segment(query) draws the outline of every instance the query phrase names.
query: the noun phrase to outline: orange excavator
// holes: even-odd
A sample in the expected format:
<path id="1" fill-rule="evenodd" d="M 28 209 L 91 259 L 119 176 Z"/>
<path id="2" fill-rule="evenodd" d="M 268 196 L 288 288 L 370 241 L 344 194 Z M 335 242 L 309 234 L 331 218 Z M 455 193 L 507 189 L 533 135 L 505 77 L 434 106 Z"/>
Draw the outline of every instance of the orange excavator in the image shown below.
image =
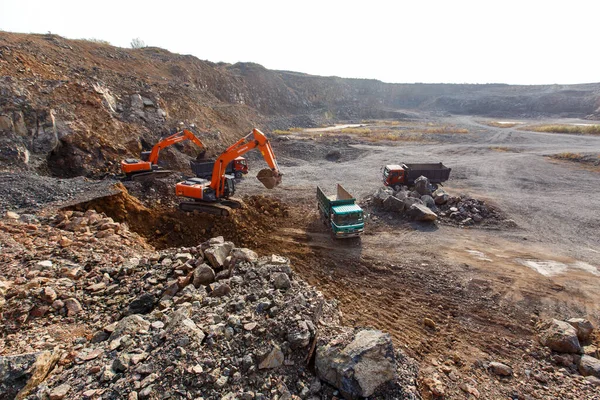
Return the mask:
<path id="1" fill-rule="evenodd" d="M 143 151 L 141 154 L 141 160 L 129 158 L 121 161 L 121 169 L 125 176 L 124 180 L 136 180 L 170 174 L 174 171 L 162 169 L 158 165 L 158 161 L 160 150 L 177 143 L 187 140 L 189 140 L 196 144 L 201 150 L 206 151 L 206 146 L 190 131 L 184 129 L 160 141 L 153 147 L 151 151 Z"/>
<path id="2" fill-rule="evenodd" d="M 197 211 L 224 216 L 229 215 L 230 209 L 241 207 L 241 200 L 232 198 L 235 192 L 235 184 L 233 175 L 226 175 L 226 168 L 229 163 L 252 149 L 258 148 L 269 167 L 260 171 L 257 177 L 266 188 L 272 189 L 281 183 L 282 174 L 279 169 L 276 159 L 269 141 L 265 135 L 256 128 L 250 133 L 229 147 L 220 155 L 214 164 L 211 180 L 193 178 L 176 184 L 176 195 L 187 198 L 192 200 L 180 203 L 179 208 L 184 211 Z"/>

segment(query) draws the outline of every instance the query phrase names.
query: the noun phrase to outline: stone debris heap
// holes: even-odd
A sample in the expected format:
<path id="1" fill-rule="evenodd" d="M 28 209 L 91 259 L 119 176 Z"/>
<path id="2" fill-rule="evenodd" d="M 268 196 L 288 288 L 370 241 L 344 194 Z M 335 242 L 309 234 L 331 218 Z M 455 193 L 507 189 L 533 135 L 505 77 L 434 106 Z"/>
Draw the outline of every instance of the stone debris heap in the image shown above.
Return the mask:
<path id="1" fill-rule="evenodd" d="M 482 200 L 477 200 L 465 195 L 461 196 L 451 196 L 443 189 L 432 185 L 426 177 L 422 176 L 415 180 L 415 185 L 410 188 L 406 186 L 400 186 L 399 190 L 395 191 L 390 187 L 380 187 L 369 200 L 377 209 L 405 216 L 417 221 L 433 222 L 439 219 L 447 223 L 462 226 L 468 226 L 493 221 L 500 221 L 504 219 L 500 212 L 494 207 L 487 204 Z"/>
<path id="2" fill-rule="evenodd" d="M 7 244 L 8 255 L 0 260 L 7 267 L 1 276 L 2 330 L 7 340 L 0 362 L 0 398 L 55 399 L 157 399 L 170 398 L 215 399 L 318 399 L 336 396 L 351 399 L 368 396 L 374 399 L 418 399 L 416 362 L 393 348 L 390 336 L 380 331 L 342 327 L 335 301 L 329 301 L 293 273 L 288 259 L 277 255 L 259 258 L 253 250 L 238 247 L 218 236 L 195 247 L 173 249 L 157 252 L 142 243 L 139 237 L 101 215 L 90 211 L 84 214 L 69 213 L 41 222 L 14 218 L 0 222 L 0 236 L 10 233 L 14 241 Z M 69 332 L 59 341 L 51 331 L 66 327 Z M 20 240 L 31 240 L 29 250 Z"/>
<path id="3" fill-rule="evenodd" d="M 598 348 L 592 344 L 592 340 L 594 333 L 594 327 L 590 321 L 582 318 L 572 318 L 565 321 L 555 319 L 544 321 L 538 325 L 540 344 L 547 347 L 553 351 L 552 359 L 555 364 L 565 367 L 572 373 L 579 373 L 586 378 L 586 380 L 595 385 L 600 387 L 600 353 Z"/>

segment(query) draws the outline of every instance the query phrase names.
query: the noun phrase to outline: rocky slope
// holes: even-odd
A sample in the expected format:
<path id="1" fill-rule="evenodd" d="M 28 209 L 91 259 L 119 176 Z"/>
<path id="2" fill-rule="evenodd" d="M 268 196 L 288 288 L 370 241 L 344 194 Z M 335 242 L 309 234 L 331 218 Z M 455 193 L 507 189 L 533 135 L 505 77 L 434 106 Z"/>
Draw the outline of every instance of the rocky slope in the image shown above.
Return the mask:
<path id="1" fill-rule="evenodd" d="M 149 149 L 162 136 L 184 125 L 201 133 L 202 140 L 210 147 L 209 155 L 218 154 L 224 147 L 254 127 L 270 129 L 312 125 L 335 120 L 357 120 L 365 118 L 404 118 L 406 109 L 428 110 L 437 112 L 508 116 L 537 116 L 541 115 L 582 117 L 600 115 L 600 84 L 535 86 L 418 84 L 390 84 L 372 80 L 322 77 L 284 71 L 272 71 L 253 63 L 218 64 L 156 48 L 125 49 L 83 40 L 68 40 L 56 35 L 29 35 L 0 32 L 0 159 L 5 169 L 34 169 L 61 177 L 94 176 L 118 172 L 118 162 L 124 157 L 138 154 L 141 149 Z M 195 156 L 191 145 L 181 145 L 163 154 L 171 167 L 186 168 L 187 159 L 178 156 L 182 151 Z"/>
<path id="2" fill-rule="evenodd" d="M 156 251 L 128 227 L 92 210 L 83 213 L 68 211 L 45 217 L 10 213 L 0 223 L 2 277 L 0 281 L 0 398 L 61 399 L 101 398 L 114 399 L 204 398 L 213 399 L 318 399 L 341 395 L 348 399 L 359 397 L 417 399 L 417 364 L 400 350 L 394 350 L 390 335 L 379 331 L 355 329 L 341 325 L 336 303 L 328 300 L 293 273 L 288 259 L 277 255 L 259 258 L 255 252 L 218 237 L 193 247 Z"/>

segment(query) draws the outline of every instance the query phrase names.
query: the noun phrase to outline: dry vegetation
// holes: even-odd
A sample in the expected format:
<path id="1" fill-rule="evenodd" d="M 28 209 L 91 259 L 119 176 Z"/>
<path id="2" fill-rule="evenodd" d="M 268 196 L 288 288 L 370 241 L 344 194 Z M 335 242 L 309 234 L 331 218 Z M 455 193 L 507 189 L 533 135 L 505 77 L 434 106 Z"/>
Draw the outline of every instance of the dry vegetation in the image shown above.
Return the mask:
<path id="1" fill-rule="evenodd" d="M 550 158 L 556 160 L 563 161 L 580 164 L 582 166 L 589 167 L 593 170 L 599 170 L 600 164 L 600 155 L 596 154 L 586 154 L 567 152 L 556 154 L 548 156 Z"/>
<path id="2" fill-rule="evenodd" d="M 522 124 L 521 122 L 517 122 L 507 121 L 506 122 L 500 121 L 480 121 L 480 123 L 491 127 L 504 128 L 511 128 Z"/>
<path id="3" fill-rule="evenodd" d="M 537 132 L 554 133 L 578 134 L 593 135 L 600 135 L 600 125 L 536 125 L 534 126 L 528 126 L 520 128 L 520 130 L 524 130 Z"/>

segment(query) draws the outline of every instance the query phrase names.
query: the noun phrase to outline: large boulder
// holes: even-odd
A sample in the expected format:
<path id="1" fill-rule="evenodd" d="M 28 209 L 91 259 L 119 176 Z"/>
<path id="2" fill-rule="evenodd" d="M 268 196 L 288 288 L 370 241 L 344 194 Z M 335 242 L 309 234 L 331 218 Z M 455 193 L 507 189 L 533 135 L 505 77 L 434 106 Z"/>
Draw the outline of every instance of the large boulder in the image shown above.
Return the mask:
<path id="1" fill-rule="evenodd" d="M 0 357 L 0 399 L 12 399 L 18 397 L 23 398 L 31 391 L 44 381 L 48 375 L 56 365 L 62 354 L 59 350 L 55 352 L 45 351 L 41 352 Z"/>
<path id="2" fill-rule="evenodd" d="M 232 260 L 242 261 L 249 262 L 254 262 L 258 260 L 258 256 L 256 252 L 247 248 L 235 248 L 231 251 L 230 255 L 232 258 Z"/>
<path id="3" fill-rule="evenodd" d="M 393 189 L 388 187 L 380 187 L 373 195 L 373 199 L 374 203 L 378 206 L 383 206 L 383 202 L 389 197 L 393 195 Z"/>
<path id="4" fill-rule="evenodd" d="M 209 265 L 205 264 L 202 264 L 196 268 L 193 272 L 193 285 L 197 288 L 202 285 L 207 286 L 215 281 L 215 273 L 213 269 Z"/>
<path id="5" fill-rule="evenodd" d="M 419 204 L 423 205 L 424 204 L 421 200 L 420 198 L 411 197 L 407 197 L 402 200 L 404 204 L 404 209 L 407 210 L 414 204 Z"/>
<path id="6" fill-rule="evenodd" d="M 593 357 L 587 355 L 583 355 L 580 360 L 578 367 L 579 372 L 584 376 L 593 376 L 600 379 L 600 360 Z"/>
<path id="7" fill-rule="evenodd" d="M 208 260 L 212 267 L 216 269 L 220 269 L 224 264 L 226 259 L 229 255 L 234 246 L 233 242 L 224 242 L 217 244 L 213 245 L 204 251 L 204 257 Z"/>
<path id="8" fill-rule="evenodd" d="M 402 212 L 404 209 L 404 202 L 396 197 L 394 196 L 388 196 L 383 202 L 383 208 L 388 211 Z"/>
<path id="9" fill-rule="evenodd" d="M 545 346 L 546 346 L 555 351 L 563 353 L 581 353 L 581 347 L 577 335 L 577 331 L 573 326 L 566 322 L 553 319 L 543 324 L 541 328 L 540 339 L 540 343 Z"/>
<path id="10" fill-rule="evenodd" d="M 353 399 L 370 396 L 375 393 L 376 389 L 386 383 L 396 379 L 396 364 L 393 347 L 390 335 L 376 330 L 362 330 L 356 334 L 353 341 L 343 347 L 334 342 L 324 346 L 318 346 L 316 354 L 316 368 L 318 377 L 336 387 L 346 399 Z"/>
<path id="11" fill-rule="evenodd" d="M 436 204 L 434 200 L 431 196 L 427 195 L 423 195 L 422 197 L 421 195 L 421 201 L 430 209 L 436 209 Z"/>
<path id="12" fill-rule="evenodd" d="M 420 204 L 414 204 L 408 209 L 408 214 L 414 219 L 418 221 L 434 221 L 437 219 L 437 215 L 431 210 L 427 206 Z"/>
<path id="13" fill-rule="evenodd" d="M 594 329 L 592 323 L 588 320 L 581 318 L 572 318 L 566 321 L 575 328 L 577 333 L 578 340 L 581 342 L 587 342 L 590 336 Z"/>
<path id="14" fill-rule="evenodd" d="M 424 195 L 431 195 L 430 184 L 429 180 L 428 178 L 424 176 L 420 176 L 415 180 L 414 185 L 414 190 L 418 192 L 421 196 Z"/>
<path id="15" fill-rule="evenodd" d="M 438 188 L 437 190 L 433 192 L 432 196 L 434 200 L 436 205 L 442 205 L 447 203 L 449 199 L 449 195 L 441 188 Z"/>

